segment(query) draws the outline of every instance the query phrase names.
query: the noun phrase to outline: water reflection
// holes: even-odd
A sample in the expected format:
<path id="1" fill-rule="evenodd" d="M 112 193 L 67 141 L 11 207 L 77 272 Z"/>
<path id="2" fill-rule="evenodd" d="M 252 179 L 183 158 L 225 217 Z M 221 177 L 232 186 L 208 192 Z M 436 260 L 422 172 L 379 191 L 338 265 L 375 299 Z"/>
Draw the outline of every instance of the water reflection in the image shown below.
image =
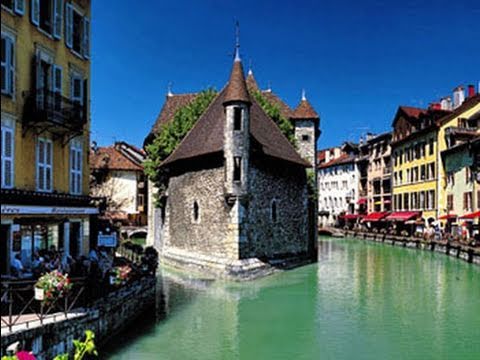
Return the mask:
<path id="1" fill-rule="evenodd" d="M 386 358 L 391 359 L 416 358 L 466 358 L 480 351 L 480 346 L 474 335 L 480 323 L 478 300 L 480 296 L 480 268 L 441 255 L 348 239 L 322 239 L 319 244 L 319 263 L 247 283 L 229 283 L 194 278 L 166 270 L 159 272 L 157 288 L 157 305 L 132 332 L 122 334 L 104 353 L 105 358 L 120 359 L 313 359 L 321 358 L 356 359 Z"/>

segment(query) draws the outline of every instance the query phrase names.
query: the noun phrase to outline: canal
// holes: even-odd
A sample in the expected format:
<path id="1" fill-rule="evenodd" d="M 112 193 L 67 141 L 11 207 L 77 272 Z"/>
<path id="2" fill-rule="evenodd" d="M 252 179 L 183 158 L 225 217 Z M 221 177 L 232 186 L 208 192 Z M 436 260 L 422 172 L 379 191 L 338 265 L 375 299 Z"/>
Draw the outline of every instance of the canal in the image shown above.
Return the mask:
<path id="1" fill-rule="evenodd" d="M 402 248 L 351 239 L 321 238 L 318 263 L 278 274 L 252 282 L 236 284 L 191 279 L 163 271 L 158 280 L 159 293 L 157 310 L 153 310 L 127 332 L 117 336 L 111 344 L 102 350 L 104 359 L 371 359 L 480 359 L 480 267 L 441 254 Z"/>

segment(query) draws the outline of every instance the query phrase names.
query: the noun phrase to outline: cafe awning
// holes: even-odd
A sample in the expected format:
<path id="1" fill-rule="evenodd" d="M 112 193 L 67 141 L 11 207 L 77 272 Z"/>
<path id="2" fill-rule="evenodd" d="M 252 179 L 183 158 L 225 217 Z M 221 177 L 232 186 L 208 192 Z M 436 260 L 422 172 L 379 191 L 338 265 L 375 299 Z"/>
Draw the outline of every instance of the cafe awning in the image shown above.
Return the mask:
<path id="1" fill-rule="evenodd" d="M 386 220 L 395 221 L 399 221 L 404 222 L 415 218 L 420 216 L 422 212 L 412 211 L 403 211 L 401 212 L 394 212 L 385 218 Z"/>
<path id="2" fill-rule="evenodd" d="M 478 212 L 475 212 L 461 216 L 460 218 L 463 219 L 468 219 L 472 220 L 476 219 L 480 219 L 480 211 L 476 211 Z"/>
<path id="3" fill-rule="evenodd" d="M 362 217 L 362 215 L 356 214 L 344 214 L 346 215 L 341 215 L 338 217 L 346 220 L 355 220 Z"/>
<path id="4" fill-rule="evenodd" d="M 445 214 L 447 215 L 443 215 L 438 218 L 440 220 L 455 220 L 458 216 L 455 214 Z"/>
<path id="5" fill-rule="evenodd" d="M 357 204 L 362 205 L 366 204 L 367 203 L 367 199 L 365 198 L 360 198 L 357 202 Z"/>
<path id="6" fill-rule="evenodd" d="M 388 216 L 389 212 L 372 212 L 374 213 L 369 213 L 369 214 L 361 220 L 364 222 L 376 222 L 381 220 Z"/>

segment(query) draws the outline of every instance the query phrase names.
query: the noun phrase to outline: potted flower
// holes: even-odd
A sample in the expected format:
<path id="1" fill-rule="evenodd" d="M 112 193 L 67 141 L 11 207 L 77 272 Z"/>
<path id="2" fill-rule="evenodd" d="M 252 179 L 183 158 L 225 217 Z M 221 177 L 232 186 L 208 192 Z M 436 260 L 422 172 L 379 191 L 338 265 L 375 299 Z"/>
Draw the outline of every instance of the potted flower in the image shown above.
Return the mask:
<path id="1" fill-rule="evenodd" d="M 69 278 L 67 274 L 61 274 L 58 270 L 54 270 L 41 276 L 36 283 L 34 288 L 35 292 L 35 299 L 43 302 L 44 303 L 49 303 L 54 301 L 57 299 L 62 297 L 71 289 L 72 285 Z"/>
<path id="2" fill-rule="evenodd" d="M 110 277 L 110 284 L 116 286 L 121 286 L 125 284 L 128 280 L 131 272 L 132 270 L 130 266 L 129 265 L 125 265 L 123 266 L 117 266 L 113 268 Z"/>

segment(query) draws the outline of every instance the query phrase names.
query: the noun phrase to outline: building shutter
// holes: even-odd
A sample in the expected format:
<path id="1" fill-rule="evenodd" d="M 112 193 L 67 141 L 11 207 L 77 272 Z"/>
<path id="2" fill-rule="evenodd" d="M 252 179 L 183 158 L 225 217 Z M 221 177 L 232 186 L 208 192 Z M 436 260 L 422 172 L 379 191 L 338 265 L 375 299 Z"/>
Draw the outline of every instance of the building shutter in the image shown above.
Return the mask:
<path id="1" fill-rule="evenodd" d="M 62 92 L 62 67 L 58 65 L 54 64 L 53 67 L 53 91 L 57 94 L 61 94 Z"/>
<path id="2" fill-rule="evenodd" d="M 66 45 L 68 48 L 72 48 L 73 40 L 73 7 L 71 3 L 66 3 L 65 8 L 65 41 Z"/>
<path id="3" fill-rule="evenodd" d="M 83 23 L 82 46 L 83 56 L 88 59 L 90 56 L 90 21 L 88 17 L 84 17 L 83 19 Z"/>
<path id="4" fill-rule="evenodd" d="M 70 149 L 70 192 L 74 194 L 81 194 L 82 190 L 82 144 L 78 141 L 72 141 Z"/>
<path id="5" fill-rule="evenodd" d="M 40 12 L 40 0 L 32 0 L 31 3 L 31 21 L 34 25 L 39 26 Z"/>
<path id="6" fill-rule="evenodd" d="M 14 82 L 15 70 L 14 45 L 14 41 L 8 36 L 2 36 L 1 41 L 1 71 L 2 75 L 1 88 L 1 92 L 4 94 L 13 95 Z"/>
<path id="7" fill-rule="evenodd" d="M 61 38 L 62 26 L 63 3 L 63 0 L 54 0 L 53 9 L 53 34 L 54 38 L 59 39 Z"/>
<path id="8" fill-rule="evenodd" d="M 52 190 L 52 168 L 53 148 L 53 144 L 52 142 L 47 140 L 45 143 L 45 156 L 46 154 L 45 163 L 45 178 L 46 176 L 45 183 L 45 188 L 48 192 Z"/>
<path id="9" fill-rule="evenodd" d="M 24 14 L 25 5 L 25 1 L 23 0 L 15 0 L 15 7 L 14 9 L 17 14 L 22 15 Z"/>
<path id="10" fill-rule="evenodd" d="M 45 143 L 43 139 L 38 139 L 37 144 L 37 186 L 38 190 L 42 191 L 45 190 Z"/>
<path id="11" fill-rule="evenodd" d="M 13 143 L 13 138 L 14 136 L 13 129 L 5 127 L 2 127 L 1 132 L 1 145 L 2 143 L 1 156 L 2 188 L 9 188 L 13 187 L 13 158 L 14 154 Z"/>

